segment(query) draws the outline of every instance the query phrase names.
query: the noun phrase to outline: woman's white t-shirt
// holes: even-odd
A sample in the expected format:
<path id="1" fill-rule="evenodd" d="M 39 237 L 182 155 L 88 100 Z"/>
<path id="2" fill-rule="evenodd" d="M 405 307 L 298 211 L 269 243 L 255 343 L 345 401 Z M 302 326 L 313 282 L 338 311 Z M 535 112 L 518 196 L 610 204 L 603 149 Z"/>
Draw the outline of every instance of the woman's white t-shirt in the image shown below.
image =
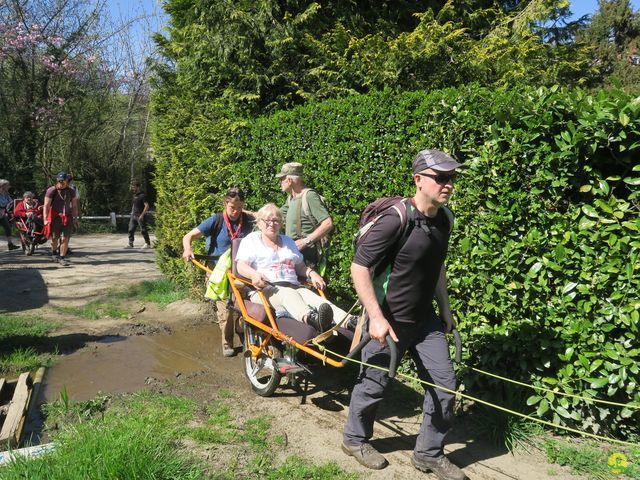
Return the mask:
<path id="1" fill-rule="evenodd" d="M 297 248 L 293 239 L 284 235 L 279 235 L 282 245 L 276 251 L 266 246 L 262 241 L 261 232 L 253 232 L 244 238 L 241 242 L 236 255 L 236 260 L 243 260 L 260 273 L 264 274 L 270 282 L 287 282 L 292 284 L 299 285 L 298 277 L 296 272 L 295 265 L 303 261 L 303 256 Z"/>

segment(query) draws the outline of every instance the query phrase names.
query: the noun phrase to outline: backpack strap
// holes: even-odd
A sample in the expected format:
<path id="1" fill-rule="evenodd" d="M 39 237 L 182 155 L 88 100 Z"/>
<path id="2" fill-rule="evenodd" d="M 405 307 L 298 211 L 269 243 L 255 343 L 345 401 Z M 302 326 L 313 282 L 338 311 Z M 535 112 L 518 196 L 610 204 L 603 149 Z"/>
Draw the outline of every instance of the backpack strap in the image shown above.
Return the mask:
<path id="1" fill-rule="evenodd" d="M 302 213 L 304 213 L 309 219 L 312 225 L 313 230 L 316 229 L 318 224 L 315 219 L 310 213 L 310 209 L 306 195 L 312 188 L 304 188 L 301 192 L 301 197 L 298 203 L 296 211 L 296 238 L 302 238 Z"/>
<path id="2" fill-rule="evenodd" d="M 386 270 L 389 265 L 392 264 L 395 258 L 404 246 L 409 236 L 413 223 L 409 221 L 409 216 L 411 213 L 411 204 L 409 198 L 404 197 L 398 204 L 389 207 L 397 213 L 400 219 L 400 228 L 398 229 L 399 235 L 394 241 L 394 245 L 391 251 L 375 268 L 374 277 Z"/>
<path id="3" fill-rule="evenodd" d="M 307 195 L 308 192 L 314 190 L 310 188 L 303 189 L 303 194 L 301 199 L 302 209 L 303 213 L 307 216 L 312 224 L 313 229 L 315 230 L 319 224 L 314 216 L 312 215 L 310 207 L 308 202 Z"/>
<path id="4" fill-rule="evenodd" d="M 449 225 L 449 234 L 451 234 L 453 230 L 454 224 L 454 217 L 453 213 L 448 207 L 444 206 L 442 208 L 447 218 Z"/>

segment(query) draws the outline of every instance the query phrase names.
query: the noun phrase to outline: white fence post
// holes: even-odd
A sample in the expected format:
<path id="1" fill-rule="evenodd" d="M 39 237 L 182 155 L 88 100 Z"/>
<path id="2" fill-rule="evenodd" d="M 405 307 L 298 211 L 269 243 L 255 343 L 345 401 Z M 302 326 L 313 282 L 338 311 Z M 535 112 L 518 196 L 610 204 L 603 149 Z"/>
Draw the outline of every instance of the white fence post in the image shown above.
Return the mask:
<path id="1" fill-rule="evenodd" d="M 113 227 L 116 227 L 117 225 L 116 218 L 116 214 L 115 212 L 111 212 L 110 215 L 111 223 Z"/>

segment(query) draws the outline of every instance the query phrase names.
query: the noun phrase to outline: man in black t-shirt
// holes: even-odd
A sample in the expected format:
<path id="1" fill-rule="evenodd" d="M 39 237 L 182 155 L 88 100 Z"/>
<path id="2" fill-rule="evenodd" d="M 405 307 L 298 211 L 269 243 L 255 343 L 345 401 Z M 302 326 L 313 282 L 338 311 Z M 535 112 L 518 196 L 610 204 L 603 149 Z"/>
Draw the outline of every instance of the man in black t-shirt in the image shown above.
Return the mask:
<path id="1" fill-rule="evenodd" d="M 131 215 L 128 228 L 128 244 L 125 248 L 134 248 L 134 236 L 137 224 L 140 226 L 140 231 L 144 239 L 145 243 L 141 248 L 146 249 L 151 248 L 150 238 L 148 234 L 145 216 L 149 209 L 149 203 L 144 192 L 141 191 L 140 182 L 134 179 L 131 183 L 130 189 L 133 193 L 133 198 Z"/>
<path id="2" fill-rule="evenodd" d="M 365 326 L 373 340 L 362 350 L 363 365 L 352 393 L 348 418 L 343 437 L 343 451 L 368 468 L 381 469 L 387 465 L 387 460 L 370 445 L 376 412 L 389 380 L 388 373 L 365 365 L 369 363 L 389 367 L 389 348 L 385 342 L 387 334 L 396 342 L 400 359 L 407 350 L 413 355 L 421 379 L 454 391 L 456 383 L 445 333 L 454 327 L 447 294 L 444 262 L 447 252 L 452 219 L 442 208 L 452 194 L 456 168 L 463 166 L 450 156 L 438 150 L 423 150 L 415 157 L 412 167 L 416 192 L 407 204 L 407 225 L 405 230 L 397 210 L 391 208 L 385 211 L 362 239 L 351 266 L 351 273 L 356 291 L 368 315 L 368 322 Z M 466 474 L 444 457 L 443 444 L 452 420 L 454 394 L 427 385 L 423 405 L 424 417 L 411 460 L 418 470 L 434 472 L 442 480 L 464 480 Z M 435 312 L 433 305 L 434 296 L 438 302 L 439 317 Z M 401 249 L 389 259 L 401 243 Z M 371 270 L 375 270 L 375 279 L 371 275 Z"/>

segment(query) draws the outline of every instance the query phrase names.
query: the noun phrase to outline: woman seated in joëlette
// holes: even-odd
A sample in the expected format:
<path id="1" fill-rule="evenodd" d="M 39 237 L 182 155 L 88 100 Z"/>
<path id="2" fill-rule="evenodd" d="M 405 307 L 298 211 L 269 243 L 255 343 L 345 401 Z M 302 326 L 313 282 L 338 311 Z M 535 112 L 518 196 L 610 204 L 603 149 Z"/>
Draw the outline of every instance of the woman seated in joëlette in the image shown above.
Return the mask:
<path id="1" fill-rule="evenodd" d="M 275 204 L 269 203 L 262 207 L 256 214 L 256 223 L 258 230 L 245 237 L 240 244 L 236 257 L 238 273 L 250 280 L 256 290 L 261 290 L 277 313 L 285 311 L 294 319 L 308 324 L 318 331 L 323 332 L 331 328 L 334 319 L 341 320 L 347 316 L 346 312 L 332 304 L 311 290 L 302 286 L 299 281 L 299 277 L 306 277 L 312 285 L 319 289 L 324 289 L 326 284 L 323 278 L 316 272 L 305 264 L 303 257 L 292 238 L 279 234 L 283 218 L 280 210 Z M 250 294 L 249 299 L 260 304 L 260 296 L 255 291 Z"/>

